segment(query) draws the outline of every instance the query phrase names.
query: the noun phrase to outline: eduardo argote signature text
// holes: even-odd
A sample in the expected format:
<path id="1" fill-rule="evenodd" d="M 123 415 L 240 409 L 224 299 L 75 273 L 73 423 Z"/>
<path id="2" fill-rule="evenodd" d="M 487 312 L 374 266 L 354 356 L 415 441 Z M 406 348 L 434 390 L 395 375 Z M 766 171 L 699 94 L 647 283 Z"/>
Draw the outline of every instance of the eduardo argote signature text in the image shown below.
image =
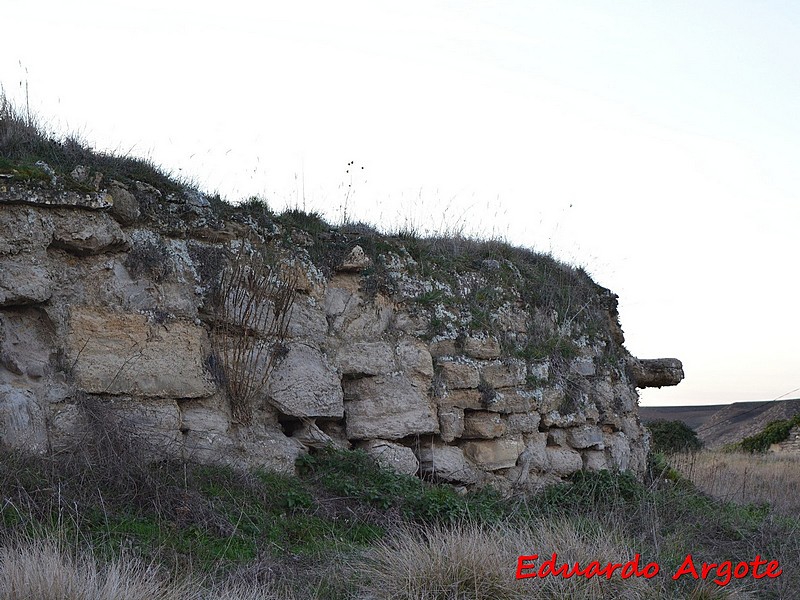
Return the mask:
<path id="1" fill-rule="evenodd" d="M 595 561 L 587 563 L 583 566 L 579 563 L 559 563 L 556 552 L 549 558 L 539 563 L 539 554 L 519 556 L 517 562 L 516 579 L 555 577 L 570 578 L 574 576 L 590 578 L 595 577 L 603 577 L 610 579 L 615 576 L 625 579 L 633 577 L 642 577 L 649 580 L 660 572 L 660 566 L 653 561 L 640 566 L 641 556 L 637 553 L 634 558 L 624 563 L 602 563 Z M 742 561 L 735 563 L 729 561 L 696 564 L 690 553 L 672 575 L 673 581 L 685 576 L 704 580 L 711 577 L 718 586 L 725 586 L 733 579 L 742 579 L 748 577 L 755 579 L 776 578 L 783 572 L 777 560 L 767 561 L 759 555 L 749 562 Z"/>

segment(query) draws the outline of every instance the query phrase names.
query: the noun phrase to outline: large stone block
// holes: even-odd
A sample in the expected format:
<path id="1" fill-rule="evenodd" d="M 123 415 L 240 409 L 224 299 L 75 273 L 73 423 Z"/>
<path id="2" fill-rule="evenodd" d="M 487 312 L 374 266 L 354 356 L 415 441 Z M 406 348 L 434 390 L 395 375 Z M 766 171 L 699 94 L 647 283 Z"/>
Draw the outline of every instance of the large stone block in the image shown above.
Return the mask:
<path id="1" fill-rule="evenodd" d="M 460 447 L 438 444 L 434 442 L 419 446 L 418 453 L 421 473 L 437 480 L 454 483 L 475 483 L 481 479 L 481 473 L 466 459 L 463 451 Z"/>
<path id="2" fill-rule="evenodd" d="M 439 432 L 438 419 L 425 390 L 414 384 L 414 382 L 403 374 L 394 373 L 344 382 L 345 394 L 345 407 L 347 434 L 349 439 L 368 439 L 373 438 L 393 440 L 410 435 Z"/>
<path id="3" fill-rule="evenodd" d="M 508 359 L 501 361 L 496 361 L 486 365 L 482 368 L 481 375 L 486 384 L 494 388 L 501 388 L 519 386 L 525 384 L 527 373 L 527 368 L 525 362 L 517 359 Z"/>
<path id="4" fill-rule="evenodd" d="M 419 469 L 419 462 L 413 451 L 409 448 L 386 440 L 370 440 L 361 446 L 380 466 L 398 473 L 412 476 L 416 474 Z"/>
<path id="5" fill-rule="evenodd" d="M 560 476 L 567 476 L 583 468 L 583 460 L 580 454 L 574 450 L 568 448 L 548 446 L 545 450 L 547 456 L 548 466 L 547 471 L 551 472 Z"/>
<path id="6" fill-rule="evenodd" d="M 54 226 L 51 217 L 44 211 L 28 206 L 0 206 L 0 255 L 15 255 L 21 253 L 29 253 L 43 250 L 48 247 L 52 239 Z"/>
<path id="7" fill-rule="evenodd" d="M 477 388 L 480 382 L 480 374 L 477 366 L 475 363 L 463 361 L 441 361 L 438 363 L 441 375 L 449 390 Z"/>
<path id="8" fill-rule="evenodd" d="M 488 440 L 478 440 L 465 442 L 462 446 L 465 456 L 482 469 L 489 471 L 514 467 L 525 446 L 520 435 L 511 437 Z"/>
<path id="9" fill-rule="evenodd" d="M 0 383 L 0 444 L 34 453 L 43 453 L 48 450 L 46 424 L 44 413 L 35 395 L 31 390 Z"/>
<path id="10" fill-rule="evenodd" d="M 73 254 L 83 256 L 123 250 L 127 247 L 127 241 L 118 223 L 105 213 L 87 213 L 60 210 L 54 212 L 54 229 L 52 245 Z"/>
<path id="11" fill-rule="evenodd" d="M 465 439 L 490 439 L 499 437 L 505 434 L 506 430 L 506 425 L 503 419 L 499 414 L 479 411 L 481 412 L 466 412 L 464 418 L 464 428 L 462 436 Z"/>
<path id="12" fill-rule="evenodd" d="M 372 376 L 397 371 L 397 366 L 393 349 L 387 342 L 379 341 L 357 341 L 343 346 L 336 351 L 334 362 L 343 375 L 367 375 Z"/>
<path id="13" fill-rule="evenodd" d="M 207 334 L 203 328 L 186 322 L 174 321 L 167 324 L 150 323 L 144 314 L 120 313 L 88 307 L 74 307 L 70 310 L 69 327 L 67 335 L 67 363 L 71 366 L 77 387 L 91 393 L 158 397 L 189 398 L 203 397 L 213 394 L 216 388 L 204 366 L 204 360 L 208 352 Z"/>
<path id="14" fill-rule="evenodd" d="M 289 352 L 275 367 L 269 379 L 269 394 L 270 402 L 283 413 L 298 417 L 341 417 L 343 413 L 343 393 L 339 377 L 322 352 L 313 346 L 300 343 L 294 343 L 289 346 Z"/>
<path id="15" fill-rule="evenodd" d="M 45 267 L 41 262 L 43 257 L 35 257 L 31 255 L 21 254 L 13 258 L 0 259 L 0 306 L 16 306 L 40 303 L 47 301 L 52 295 L 53 283 Z"/>
<path id="16" fill-rule="evenodd" d="M 501 347 L 497 337 L 486 335 L 471 335 L 465 337 L 463 341 L 463 350 L 466 355 L 478 359 L 495 359 L 499 357 L 501 352 Z"/>
<path id="17" fill-rule="evenodd" d="M 568 429 L 566 436 L 566 441 L 569 446 L 576 449 L 581 449 L 594 448 L 598 450 L 602 450 L 604 446 L 602 430 L 597 426 L 588 424 Z"/>
<path id="18" fill-rule="evenodd" d="M 444 442 L 449 443 L 462 436 L 464 429 L 464 410 L 457 407 L 443 407 L 439 409 L 440 437 Z"/>
<path id="19" fill-rule="evenodd" d="M 401 367 L 412 376 L 430 379 L 434 373 L 432 357 L 425 344 L 419 340 L 411 338 L 403 337 L 397 344 L 395 350 L 398 361 Z"/>

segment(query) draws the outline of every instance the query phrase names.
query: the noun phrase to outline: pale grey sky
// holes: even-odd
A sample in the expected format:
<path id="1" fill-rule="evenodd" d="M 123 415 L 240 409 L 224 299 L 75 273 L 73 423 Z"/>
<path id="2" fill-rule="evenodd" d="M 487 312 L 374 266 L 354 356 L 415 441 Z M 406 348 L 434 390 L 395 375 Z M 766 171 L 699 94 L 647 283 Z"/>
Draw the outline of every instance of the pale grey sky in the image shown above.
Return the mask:
<path id="1" fill-rule="evenodd" d="M 598 282 L 619 294 L 621 318 L 629 350 L 641 357 L 677 356 L 684 361 L 687 378 L 679 387 L 645 391 L 643 404 L 699 404 L 771 399 L 800 387 L 800 334 L 797 230 L 800 223 L 800 76 L 800 5 L 794 2 L 729 0 L 649 2 L 619 0 L 484 2 L 427 1 L 251 2 L 40 0 L 4 0 L 0 44 L 0 82 L 11 97 L 21 99 L 27 82 L 32 108 L 58 130 L 77 132 L 97 148 L 145 156 L 232 200 L 261 194 L 277 209 L 297 204 L 338 222 L 343 216 L 381 224 L 502 236 L 585 267 Z M 359 167 L 352 181 L 345 172 L 349 160 Z"/>

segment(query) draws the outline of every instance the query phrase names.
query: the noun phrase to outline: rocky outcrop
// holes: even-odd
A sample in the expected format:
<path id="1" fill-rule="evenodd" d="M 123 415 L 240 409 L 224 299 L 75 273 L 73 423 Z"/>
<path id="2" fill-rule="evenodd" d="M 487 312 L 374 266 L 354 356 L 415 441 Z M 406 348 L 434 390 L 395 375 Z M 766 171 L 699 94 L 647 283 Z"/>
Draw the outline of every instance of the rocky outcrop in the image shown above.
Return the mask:
<path id="1" fill-rule="evenodd" d="M 298 455 L 328 446 L 362 448 L 380 463 L 404 473 L 461 485 L 533 486 L 563 478 L 580 469 L 643 470 L 648 441 L 637 415 L 637 388 L 677 384 L 683 376 L 680 360 L 635 360 L 623 347 L 614 296 L 577 270 L 524 250 L 452 240 L 446 250 L 424 241 L 382 237 L 369 230 L 341 230 L 274 217 L 264 209 L 232 210 L 193 192 L 160 191 L 145 183 L 112 181 L 101 190 L 102 178 L 76 169 L 70 177 L 99 187 L 91 192 L 64 191 L 50 182 L 5 181 L 0 189 L 0 444 L 36 452 L 70 451 L 89 443 L 99 430 L 137 439 L 150 454 L 292 472 Z M 222 276 L 237 268 L 242 284 Z M 253 281 L 273 286 L 264 295 Z"/>

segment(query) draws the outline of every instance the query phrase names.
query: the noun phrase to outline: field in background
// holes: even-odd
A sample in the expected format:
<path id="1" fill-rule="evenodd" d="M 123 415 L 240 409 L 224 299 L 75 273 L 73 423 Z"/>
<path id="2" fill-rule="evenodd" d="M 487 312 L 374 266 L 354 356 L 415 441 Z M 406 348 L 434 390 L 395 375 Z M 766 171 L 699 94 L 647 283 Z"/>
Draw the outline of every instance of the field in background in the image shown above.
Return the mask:
<path id="1" fill-rule="evenodd" d="M 695 453 L 676 454 L 670 457 L 669 462 L 680 474 L 688 478 L 702 491 L 720 500 L 734 502 L 742 505 L 768 503 L 775 511 L 788 516 L 800 515 L 800 455 L 784 453 L 729 453 L 718 451 L 704 451 Z"/>

